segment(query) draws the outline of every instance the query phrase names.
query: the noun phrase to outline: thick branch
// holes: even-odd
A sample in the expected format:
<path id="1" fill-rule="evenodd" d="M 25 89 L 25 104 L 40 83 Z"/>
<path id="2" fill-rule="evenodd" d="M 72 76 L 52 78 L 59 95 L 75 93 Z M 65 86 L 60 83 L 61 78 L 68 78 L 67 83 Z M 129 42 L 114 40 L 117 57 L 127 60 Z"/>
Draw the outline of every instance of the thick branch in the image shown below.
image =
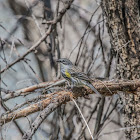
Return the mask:
<path id="1" fill-rule="evenodd" d="M 86 87 L 75 87 L 72 92 L 68 91 L 61 91 L 49 94 L 48 98 L 44 100 L 37 102 L 39 103 L 33 104 L 19 111 L 15 111 L 15 112 L 4 115 L 0 118 L 0 124 L 3 125 L 3 124 L 8 122 L 12 120 L 18 119 L 19 118 L 24 117 L 32 113 L 36 112 L 40 110 L 42 110 L 51 103 L 53 103 L 54 106 L 52 106 L 52 110 L 53 112 L 54 108 L 58 107 L 58 106 L 67 102 L 70 101 L 71 97 L 73 96 L 76 98 L 81 97 L 88 94 L 93 94 L 94 92 L 90 89 Z M 114 82 L 112 81 L 98 82 L 92 84 L 95 86 L 95 87 L 101 94 L 106 96 L 107 95 L 116 94 L 118 90 L 119 91 L 125 92 L 126 94 L 130 93 L 134 93 L 139 92 L 140 88 L 138 90 L 138 87 L 140 87 L 140 80 L 132 80 L 130 81 L 125 82 L 123 81 Z M 57 106 L 55 105 L 58 104 Z M 111 94 L 110 92 L 111 90 Z"/>
<path id="2" fill-rule="evenodd" d="M 124 91 L 124 93 L 126 89 L 127 93 L 129 91 L 133 91 L 133 88 L 135 92 L 135 90 L 139 85 L 139 80 L 133 80 L 125 82 L 120 80 L 119 81 L 115 83 L 116 82 L 111 81 L 97 82 L 92 83 L 95 88 L 101 92 L 101 94 L 103 94 L 107 95 L 116 93 L 116 88 L 119 92 L 120 89 L 120 91 Z M 47 88 L 56 86 L 60 86 L 64 85 L 65 80 L 57 80 L 59 81 L 45 82 L 35 85 L 25 88 L 12 92 L 5 93 L 7 94 L 2 98 L 4 102 L 5 101 L 6 101 L 12 98 L 14 98 L 21 95 L 26 95 L 28 91 L 29 92 L 32 92 L 36 90 L 37 89 L 44 88 L 48 87 Z"/>
<path id="3" fill-rule="evenodd" d="M 61 104 L 69 101 L 70 99 L 71 92 L 70 94 L 70 92 L 62 91 L 61 92 L 53 93 L 52 92 L 48 98 L 37 103 L 31 105 L 21 110 L 11 113 L 7 114 L 2 116 L 0 120 L 0 124 L 3 124 L 9 122 L 9 121 L 17 119 L 21 117 L 25 117 L 30 114 L 36 112 L 40 110 L 42 110 L 51 103 L 53 103 L 54 106 L 56 106 L 56 104 L 62 105 Z"/>

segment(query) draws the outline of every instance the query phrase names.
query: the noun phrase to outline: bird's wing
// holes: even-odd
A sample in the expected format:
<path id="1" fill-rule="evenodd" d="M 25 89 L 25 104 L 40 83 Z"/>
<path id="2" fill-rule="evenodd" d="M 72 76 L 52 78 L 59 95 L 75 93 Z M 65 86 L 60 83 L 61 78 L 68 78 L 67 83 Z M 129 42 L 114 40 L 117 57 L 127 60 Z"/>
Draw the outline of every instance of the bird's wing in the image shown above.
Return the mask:
<path id="1" fill-rule="evenodd" d="M 77 78 L 83 80 L 90 82 L 91 80 L 85 73 L 81 72 L 75 72 L 70 74 L 72 75 L 72 76 Z"/>
<path id="2" fill-rule="evenodd" d="M 91 80 L 87 75 L 87 73 L 86 75 L 83 71 L 82 73 L 79 68 L 75 66 L 73 66 L 70 71 L 72 77 L 73 77 L 83 80 L 90 82 Z"/>

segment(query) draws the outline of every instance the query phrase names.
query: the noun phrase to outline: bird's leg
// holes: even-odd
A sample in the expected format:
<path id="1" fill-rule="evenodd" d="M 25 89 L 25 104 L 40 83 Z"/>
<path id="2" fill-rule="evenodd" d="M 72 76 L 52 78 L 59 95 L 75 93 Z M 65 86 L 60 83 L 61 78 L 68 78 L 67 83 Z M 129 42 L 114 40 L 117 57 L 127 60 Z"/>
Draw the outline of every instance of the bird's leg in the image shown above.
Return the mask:
<path id="1" fill-rule="evenodd" d="M 74 87 L 74 82 L 69 83 L 71 82 L 67 82 L 67 84 L 68 84 L 66 88 L 67 88 L 67 89 L 72 91 L 72 90 Z"/>
<path id="2" fill-rule="evenodd" d="M 70 83 L 68 82 L 70 81 L 66 81 L 67 83 L 65 87 L 65 90 L 72 88 L 71 87 Z"/>
<path id="3" fill-rule="evenodd" d="M 73 81 L 71 84 L 71 90 L 74 88 L 75 84 Z"/>
<path id="4" fill-rule="evenodd" d="M 75 85 L 75 82 L 71 82 L 71 84 L 68 80 L 67 83 L 66 90 L 68 90 L 72 91 Z"/>

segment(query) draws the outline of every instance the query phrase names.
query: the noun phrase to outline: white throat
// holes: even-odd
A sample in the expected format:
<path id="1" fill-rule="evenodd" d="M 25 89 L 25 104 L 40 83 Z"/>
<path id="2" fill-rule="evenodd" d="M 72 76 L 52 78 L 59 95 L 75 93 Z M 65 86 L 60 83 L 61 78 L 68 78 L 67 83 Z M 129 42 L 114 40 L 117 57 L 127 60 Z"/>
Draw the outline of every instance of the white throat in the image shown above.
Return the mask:
<path id="1" fill-rule="evenodd" d="M 60 66 L 62 74 L 63 73 L 65 73 L 65 71 L 69 69 L 69 65 L 65 65 L 61 63 Z"/>

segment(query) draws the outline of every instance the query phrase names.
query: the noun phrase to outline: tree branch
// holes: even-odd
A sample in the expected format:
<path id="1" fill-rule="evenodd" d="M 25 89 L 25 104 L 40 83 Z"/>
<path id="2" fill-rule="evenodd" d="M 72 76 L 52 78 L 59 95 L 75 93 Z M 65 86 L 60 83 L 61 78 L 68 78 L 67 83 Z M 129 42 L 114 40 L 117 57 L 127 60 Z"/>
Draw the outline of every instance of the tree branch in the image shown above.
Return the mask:
<path id="1" fill-rule="evenodd" d="M 34 91 L 38 89 L 45 88 L 47 87 L 48 88 L 55 86 L 60 86 L 64 85 L 65 81 L 66 80 L 56 80 L 58 81 L 45 82 L 34 85 L 21 89 L 14 91 L 8 91 L 6 92 L 5 90 L 3 91 L 3 88 L 2 91 L 4 92 L 7 94 L 2 98 L 4 100 L 2 101 L 7 101 L 8 100 L 22 95 L 26 95 L 28 92 L 32 93 Z"/>
<path id="2" fill-rule="evenodd" d="M 64 104 L 71 100 L 71 97 L 77 98 L 79 97 L 83 97 L 88 94 L 94 94 L 94 92 L 90 89 L 87 87 L 76 87 L 71 91 L 67 91 L 63 90 L 63 91 L 56 92 L 49 94 L 49 96 L 45 99 L 29 106 L 21 110 L 10 113 L 3 115 L 2 116 L 0 119 L 0 125 L 4 125 L 3 124 L 8 122 L 12 120 L 18 119 L 19 118 L 24 117 L 32 113 L 36 112 L 40 110 L 44 110 L 50 103 L 52 104 L 51 113 L 55 109 L 62 104 Z M 121 80 L 116 82 L 114 81 L 106 81 L 102 83 L 100 82 L 93 83 L 93 84 L 98 91 L 104 96 L 111 95 L 109 91 L 110 89 L 113 94 L 117 94 L 117 91 L 121 91 L 126 93 L 126 94 L 139 92 L 137 91 L 140 90 L 139 86 L 140 88 L 140 80 L 133 80 L 125 82 Z"/>

